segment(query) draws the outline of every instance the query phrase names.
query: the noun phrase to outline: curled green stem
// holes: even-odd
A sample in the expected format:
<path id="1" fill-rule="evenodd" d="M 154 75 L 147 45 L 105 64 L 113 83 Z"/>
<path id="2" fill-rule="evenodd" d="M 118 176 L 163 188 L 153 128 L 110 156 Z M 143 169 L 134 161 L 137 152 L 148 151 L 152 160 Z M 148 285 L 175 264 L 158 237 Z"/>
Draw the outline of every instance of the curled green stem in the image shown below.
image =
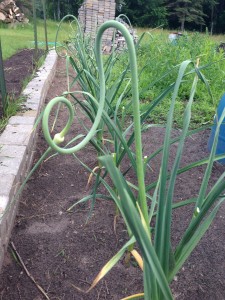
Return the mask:
<path id="1" fill-rule="evenodd" d="M 99 29 L 96 37 L 95 46 L 96 63 L 98 67 L 100 87 L 100 96 L 97 114 L 94 122 L 89 132 L 83 140 L 76 146 L 69 148 L 60 147 L 59 145 L 63 140 L 71 125 L 74 117 L 73 108 L 69 100 L 63 97 L 57 97 L 50 101 L 45 110 L 43 117 L 43 129 L 44 135 L 49 145 L 57 152 L 63 154 L 71 154 L 83 148 L 91 139 L 95 134 L 98 127 L 101 121 L 105 103 L 105 78 L 102 55 L 102 38 L 103 34 L 107 29 L 112 27 L 120 31 L 123 35 L 126 41 L 127 45 L 130 64 L 131 75 L 132 97 L 133 106 L 134 126 L 135 141 L 136 159 L 139 193 L 138 199 L 140 208 L 141 208 L 146 223 L 148 223 L 148 211 L 146 199 L 144 176 L 144 170 L 142 150 L 141 131 L 141 126 L 139 102 L 138 79 L 136 53 L 134 43 L 132 38 L 128 30 L 124 25 L 117 21 L 112 20 L 104 23 Z M 52 139 L 49 130 L 48 120 L 52 107 L 59 102 L 63 102 L 67 107 L 69 111 L 69 119 L 64 129 Z"/>
<path id="2" fill-rule="evenodd" d="M 102 56 L 101 52 L 102 42 L 101 42 L 104 31 L 111 27 L 115 28 L 121 32 L 125 39 L 127 44 L 130 65 L 131 75 L 132 98 L 133 106 L 134 126 L 135 142 L 137 173 L 139 190 L 139 194 L 138 198 L 141 209 L 146 223 L 148 223 L 148 210 L 147 206 L 145 189 L 144 174 L 144 170 L 142 150 L 141 131 L 140 109 L 139 104 L 139 96 L 138 81 L 137 66 L 136 53 L 134 44 L 133 39 L 128 30 L 124 25 L 117 21 L 106 21 L 99 29 L 96 38 L 95 47 L 96 59 L 98 67 L 99 72 L 100 90 L 100 97 L 104 97 L 105 93 L 105 78 L 103 66 Z"/>
<path id="3" fill-rule="evenodd" d="M 58 51 L 58 48 L 59 44 L 60 44 L 60 48 L 65 48 L 63 49 L 67 50 L 67 46 L 65 43 L 64 45 L 60 43 L 58 41 L 59 33 L 63 24 L 64 21 L 68 19 L 71 19 L 72 18 L 75 22 L 77 26 L 79 36 L 82 36 L 82 32 L 78 19 L 74 16 L 69 14 L 69 15 L 64 16 L 61 20 L 58 26 L 57 33 L 56 31 L 55 44 L 55 48 L 58 55 L 58 56 L 63 57 L 67 56 L 65 55 L 64 55 Z"/>

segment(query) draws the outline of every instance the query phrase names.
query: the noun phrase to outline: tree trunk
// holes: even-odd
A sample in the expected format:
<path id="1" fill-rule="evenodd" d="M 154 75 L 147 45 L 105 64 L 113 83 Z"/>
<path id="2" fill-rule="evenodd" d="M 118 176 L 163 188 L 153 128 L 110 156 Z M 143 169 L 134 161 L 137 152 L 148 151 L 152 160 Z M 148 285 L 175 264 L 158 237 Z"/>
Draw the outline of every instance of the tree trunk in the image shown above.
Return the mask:
<path id="1" fill-rule="evenodd" d="M 211 10 L 211 27 L 210 32 L 211 36 L 213 33 L 214 21 L 213 23 L 214 13 L 214 5 L 212 5 Z"/>
<path id="2" fill-rule="evenodd" d="M 57 7 L 57 17 L 59 21 L 60 19 L 61 12 L 60 9 L 60 0 L 58 0 Z"/>
<path id="3" fill-rule="evenodd" d="M 181 30 L 183 33 L 184 30 L 185 18 L 182 18 L 181 23 Z"/>
<path id="4" fill-rule="evenodd" d="M 55 7 L 55 0 L 53 0 L 53 17 L 56 22 L 56 18 Z"/>

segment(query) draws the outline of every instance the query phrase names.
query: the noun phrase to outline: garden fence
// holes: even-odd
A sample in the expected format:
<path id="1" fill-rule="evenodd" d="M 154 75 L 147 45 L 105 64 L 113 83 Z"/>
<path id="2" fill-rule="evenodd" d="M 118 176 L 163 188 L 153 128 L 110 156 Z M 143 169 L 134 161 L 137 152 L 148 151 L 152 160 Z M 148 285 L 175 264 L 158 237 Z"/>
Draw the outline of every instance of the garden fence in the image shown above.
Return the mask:
<path id="1" fill-rule="evenodd" d="M 0 40 L 0 87 L 1 99 L 2 103 L 0 103 L 0 104 L 2 107 L 3 115 L 5 114 L 7 106 L 7 94 L 5 78 L 3 63 L 2 51 L 1 42 L 1 38 Z"/>

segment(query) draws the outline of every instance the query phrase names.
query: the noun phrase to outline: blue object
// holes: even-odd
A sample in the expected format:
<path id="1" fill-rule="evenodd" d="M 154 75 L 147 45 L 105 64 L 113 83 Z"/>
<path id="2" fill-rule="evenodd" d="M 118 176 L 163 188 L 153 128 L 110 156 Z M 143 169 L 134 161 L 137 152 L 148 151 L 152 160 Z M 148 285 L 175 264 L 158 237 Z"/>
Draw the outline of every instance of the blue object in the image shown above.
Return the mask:
<path id="1" fill-rule="evenodd" d="M 215 133 L 217 126 L 217 122 L 220 118 L 225 108 L 225 94 L 224 94 L 221 99 L 218 106 L 217 110 L 217 114 L 214 118 L 214 124 L 211 129 L 211 132 L 208 143 L 208 150 L 211 151 L 215 135 Z M 225 117 L 220 127 L 218 141 L 216 150 L 216 154 L 225 154 Z M 225 157 L 224 159 L 218 160 L 218 162 L 224 165 L 225 165 Z"/>
<path id="2" fill-rule="evenodd" d="M 38 41 L 38 45 L 44 45 L 47 43 L 43 41 Z M 50 45 L 55 46 L 55 42 L 48 42 L 48 45 L 52 46 Z M 62 44 L 57 42 L 56 45 L 61 46 L 62 46 Z M 31 41 L 32 44 L 35 44 L 35 41 Z"/>

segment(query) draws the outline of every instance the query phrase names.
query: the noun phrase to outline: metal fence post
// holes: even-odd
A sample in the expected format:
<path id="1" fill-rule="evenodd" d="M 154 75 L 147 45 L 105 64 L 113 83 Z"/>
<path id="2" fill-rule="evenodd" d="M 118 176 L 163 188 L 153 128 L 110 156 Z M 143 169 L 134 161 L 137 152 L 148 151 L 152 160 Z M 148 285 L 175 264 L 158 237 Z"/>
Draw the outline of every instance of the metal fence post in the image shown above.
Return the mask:
<path id="1" fill-rule="evenodd" d="M 0 39 L 0 90 L 2 98 L 2 105 L 3 111 L 3 115 L 5 115 L 7 107 L 7 94 L 5 78 L 3 62 L 2 52 L 1 41 L 1 37 Z"/>

